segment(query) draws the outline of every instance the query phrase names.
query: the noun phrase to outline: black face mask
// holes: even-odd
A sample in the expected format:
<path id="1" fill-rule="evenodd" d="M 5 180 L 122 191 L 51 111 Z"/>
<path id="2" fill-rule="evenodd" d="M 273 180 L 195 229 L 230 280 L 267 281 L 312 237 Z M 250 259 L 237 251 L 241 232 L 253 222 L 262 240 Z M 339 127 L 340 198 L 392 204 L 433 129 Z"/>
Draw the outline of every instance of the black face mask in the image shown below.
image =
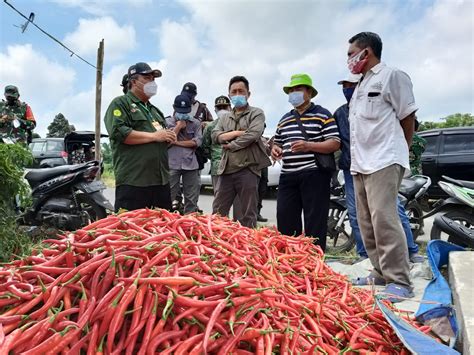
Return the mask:
<path id="1" fill-rule="evenodd" d="M 17 99 L 13 97 L 6 97 L 7 101 L 9 105 L 12 105 L 16 103 Z"/>

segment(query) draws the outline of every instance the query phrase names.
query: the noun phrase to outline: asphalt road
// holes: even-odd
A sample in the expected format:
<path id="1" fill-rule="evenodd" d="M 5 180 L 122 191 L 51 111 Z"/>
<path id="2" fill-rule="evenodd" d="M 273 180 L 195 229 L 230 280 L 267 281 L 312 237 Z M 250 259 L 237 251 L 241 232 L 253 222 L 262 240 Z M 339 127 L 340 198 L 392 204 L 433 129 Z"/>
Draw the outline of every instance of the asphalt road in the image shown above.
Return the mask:
<path id="1" fill-rule="evenodd" d="M 272 192 L 271 197 L 264 199 L 263 204 L 261 215 L 269 219 L 266 224 L 271 225 L 276 225 L 276 194 Z M 201 192 L 198 204 L 200 208 L 206 213 L 212 213 L 212 204 L 213 198 L 212 189 L 206 189 Z M 425 220 L 424 235 L 419 236 L 417 240 L 418 242 L 427 243 L 429 240 L 430 233 L 432 226 L 434 218 L 432 217 Z M 104 191 L 104 195 L 108 198 L 113 205 L 115 198 L 115 189 L 109 188 Z"/>

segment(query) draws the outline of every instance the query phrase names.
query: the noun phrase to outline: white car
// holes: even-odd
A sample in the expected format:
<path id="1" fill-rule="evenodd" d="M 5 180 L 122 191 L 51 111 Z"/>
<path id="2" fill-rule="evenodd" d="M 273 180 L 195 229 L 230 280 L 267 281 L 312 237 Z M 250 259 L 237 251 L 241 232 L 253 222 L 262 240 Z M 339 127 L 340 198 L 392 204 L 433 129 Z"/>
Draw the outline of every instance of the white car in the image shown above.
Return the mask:
<path id="1" fill-rule="evenodd" d="M 276 188 L 278 186 L 281 169 L 281 166 L 278 162 L 273 165 L 268 167 L 268 187 L 272 188 Z M 201 186 L 205 187 L 209 186 L 212 187 L 212 181 L 210 173 L 210 168 L 211 166 L 210 161 L 207 161 L 201 173 Z"/>

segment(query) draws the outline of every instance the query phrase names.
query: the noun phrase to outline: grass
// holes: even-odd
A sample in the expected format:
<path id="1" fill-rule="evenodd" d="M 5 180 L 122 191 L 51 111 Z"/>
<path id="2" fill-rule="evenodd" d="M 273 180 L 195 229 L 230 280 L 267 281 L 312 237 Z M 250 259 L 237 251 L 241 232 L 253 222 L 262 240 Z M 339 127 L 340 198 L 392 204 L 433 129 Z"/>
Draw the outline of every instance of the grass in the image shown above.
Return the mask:
<path id="1" fill-rule="evenodd" d="M 106 165 L 104 168 L 103 174 L 101 175 L 101 179 L 105 184 L 108 188 L 114 188 L 115 186 L 115 179 L 112 167 Z"/>

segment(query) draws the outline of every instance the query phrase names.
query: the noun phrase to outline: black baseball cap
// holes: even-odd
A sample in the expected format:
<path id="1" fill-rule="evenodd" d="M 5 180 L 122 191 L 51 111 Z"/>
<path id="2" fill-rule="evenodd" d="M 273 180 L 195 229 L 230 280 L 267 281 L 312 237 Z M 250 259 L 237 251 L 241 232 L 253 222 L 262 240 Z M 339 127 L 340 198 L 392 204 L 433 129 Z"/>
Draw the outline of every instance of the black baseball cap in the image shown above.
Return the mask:
<path id="1" fill-rule="evenodd" d="M 230 106 L 231 104 L 230 100 L 227 96 L 221 95 L 215 99 L 215 106 Z"/>
<path id="2" fill-rule="evenodd" d="M 13 85 L 7 85 L 5 88 L 5 89 L 4 93 L 6 97 L 12 97 L 18 99 L 19 95 L 19 91 L 17 87 Z"/>
<path id="3" fill-rule="evenodd" d="M 189 96 L 185 94 L 181 94 L 177 96 L 176 95 L 173 106 L 174 110 L 179 113 L 190 113 L 191 111 L 191 101 Z"/>
<path id="4" fill-rule="evenodd" d="M 128 75 L 129 79 L 132 75 L 142 75 L 153 74 L 155 78 L 160 77 L 162 76 L 162 72 L 160 70 L 156 69 L 152 69 L 148 64 L 143 62 L 139 62 L 129 67 L 128 71 Z"/>
<path id="5" fill-rule="evenodd" d="M 182 90 L 181 94 L 186 94 L 192 96 L 196 96 L 197 94 L 197 88 L 195 84 L 191 82 L 189 82 L 184 84 Z"/>

